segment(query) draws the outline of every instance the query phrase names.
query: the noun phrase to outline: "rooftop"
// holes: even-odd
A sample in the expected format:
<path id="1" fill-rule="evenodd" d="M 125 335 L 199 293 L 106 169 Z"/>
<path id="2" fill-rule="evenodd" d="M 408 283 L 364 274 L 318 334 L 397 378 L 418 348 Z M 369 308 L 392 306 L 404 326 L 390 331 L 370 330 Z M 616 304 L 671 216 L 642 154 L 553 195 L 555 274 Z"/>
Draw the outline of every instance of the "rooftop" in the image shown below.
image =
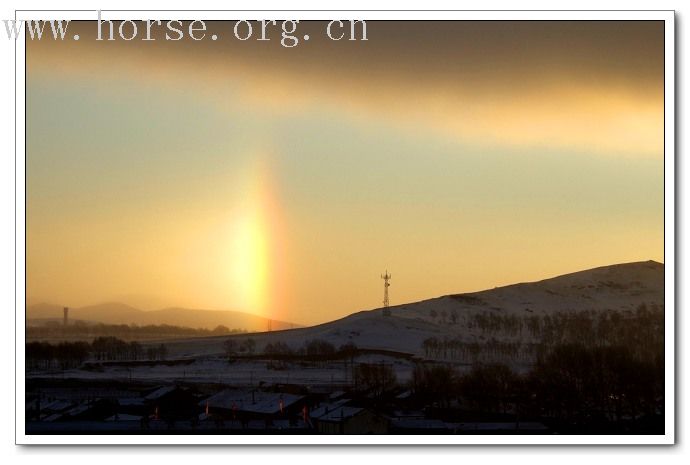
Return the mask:
<path id="1" fill-rule="evenodd" d="M 155 400 L 160 398 L 174 391 L 177 388 L 174 386 L 165 386 L 157 389 L 151 393 L 146 396 L 145 397 L 146 400 Z"/>
<path id="2" fill-rule="evenodd" d="M 255 391 L 252 395 L 252 391 L 226 389 L 200 402 L 199 405 L 203 407 L 207 405 L 211 408 L 220 408 L 229 410 L 235 408 L 239 411 L 267 414 L 272 414 L 279 413 L 281 408 L 281 399 L 283 408 L 287 408 L 305 397 L 286 393 L 279 393 Z"/>

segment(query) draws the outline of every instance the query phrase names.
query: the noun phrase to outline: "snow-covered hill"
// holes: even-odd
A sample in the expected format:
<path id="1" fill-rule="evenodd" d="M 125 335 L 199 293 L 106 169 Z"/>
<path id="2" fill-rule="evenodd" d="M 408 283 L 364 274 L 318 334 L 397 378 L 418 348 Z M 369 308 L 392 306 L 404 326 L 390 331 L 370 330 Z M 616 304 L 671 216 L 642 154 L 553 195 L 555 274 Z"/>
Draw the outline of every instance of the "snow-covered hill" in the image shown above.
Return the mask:
<path id="1" fill-rule="evenodd" d="M 418 355 L 423 355 L 423 342 L 429 338 L 452 339 L 467 342 L 484 342 L 487 336 L 477 325 L 477 316 L 516 317 L 520 319 L 536 316 L 589 312 L 593 314 L 616 311 L 624 317 L 631 314 L 643 304 L 651 308 L 664 307 L 664 264 L 648 261 L 607 266 L 569 274 L 537 282 L 517 284 L 479 292 L 445 296 L 419 302 L 390 307 L 391 315 L 386 317 L 382 309 L 359 312 L 338 320 L 311 327 L 238 336 L 232 336 L 240 340 L 252 338 L 259 352 L 269 343 L 282 342 L 296 350 L 310 339 L 323 339 L 337 346 L 351 342 L 361 348 L 390 350 Z M 222 354 L 224 338 L 199 338 L 172 342 L 168 344 L 172 356 L 189 356 Z M 511 335 L 511 340 L 528 341 L 528 336 L 522 333 Z"/>

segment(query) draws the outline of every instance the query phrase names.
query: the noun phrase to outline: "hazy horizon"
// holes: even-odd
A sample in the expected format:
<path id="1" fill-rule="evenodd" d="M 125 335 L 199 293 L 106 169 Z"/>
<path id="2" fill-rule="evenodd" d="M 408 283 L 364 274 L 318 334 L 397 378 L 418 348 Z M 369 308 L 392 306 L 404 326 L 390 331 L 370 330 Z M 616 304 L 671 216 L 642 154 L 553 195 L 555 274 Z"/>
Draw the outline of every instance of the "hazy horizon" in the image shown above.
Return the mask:
<path id="1" fill-rule="evenodd" d="M 95 307 L 113 305 L 122 305 L 144 311 L 155 311 L 175 309 L 180 309 L 196 311 L 240 312 L 261 317 L 261 315 L 251 312 L 226 308 L 192 308 L 173 305 L 165 305 L 153 306 L 137 302 L 150 302 L 156 299 L 149 299 L 142 297 L 145 300 L 135 301 L 124 297 L 108 300 L 104 300 L 83 305 L 78 306 L 77 308 Z M 463 293 L 472 293 L 485 291 L 511 285 L 538 282 L 559 277 L 564 275 L 561 275 L 534 279 L 534 281 L 522 281 L 495 286 L 486 288 L 467 291 L 463 291 Z M 328 320 L 313 322 L 307 325 L 317 325 L 338 319 L 358 312 L 384 308 L 380 305 L 376 307 L 355 309 L 347 313 L 332 318 Z M 609 266 L 624 265 L 636 263 L 642 263 L 651 261 L 664 266 L 664 261 L 648 260 L 637 262 L 629 262 L 598 266 L 584 270 L 575 270 L 570 273 L 565 273 L 565 275 L 586 271 Z M 45 305 L 64 307 L 59 303 L 50 301 L 50 299 L 39 299 L 35 301 L 26 300 L 26 307 Z M 392 307 L 415 303 L 419 301 L 411 301 L 407 302 L 399 302 L 392 305 Z M 420 300 L 421 301 L 442 297 L 442 295 L 429 296 Z M 286 322 L 302 325 L 302 321 L 291 321 Z M 450 293 L 444 295 L 452 295 L 457 293 Z M 59 313 L 56 318 L 61 318 Z"/>
<path id="2" fill-rule="evenodd" d="M 383 305 L 381 272 L 391 272 L 391 305 L 541 279 L 606 265 L 651 260 L 664 263 L 663 132 L 664 22 L 368 22 L 368 42 L 330 43 L 318 35 L 315 23 L 303 26 L 314 39 L 292 50 L 271 42 L 95 42 L 93 23 L 74 24 L 82 39 L 77 42 L 27 41 L 27 301 L 78 307 L 104 302 L 121 302 L 142 309 L 177 307 L 239 311 L 302 324 L 319 323 Z"/>

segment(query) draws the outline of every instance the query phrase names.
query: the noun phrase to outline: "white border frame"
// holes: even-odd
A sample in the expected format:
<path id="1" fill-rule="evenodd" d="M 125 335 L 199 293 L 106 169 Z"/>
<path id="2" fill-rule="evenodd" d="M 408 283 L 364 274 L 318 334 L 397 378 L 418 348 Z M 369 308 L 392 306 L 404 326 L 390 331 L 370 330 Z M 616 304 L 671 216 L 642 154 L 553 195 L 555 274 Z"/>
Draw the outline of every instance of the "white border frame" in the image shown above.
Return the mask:
<path id="1" fill-rule="evenodd" d="M 665 435 L 385 435 L 375 436 L 361 435 L 337 436 L 301 435 L 26 435 L 25 430 L 25 212 L 26 205 L 25 192 L 25 39 L 23 34 L 16 42 L 15 69 L 16 89 L 15 176 L 15 257 L 15 432 L 16 444 L 34 445 L 43 444 L 148 444 L 183 445 L 215 444 L 226 445 L 294 445 L 301 444 L 324 445 L 356 444 L 421 445 L 503 444 L 528 445 L 532 444 L 547 445 L 589 444 L 606 445 L 669 445 L 675 443 L 675 384 L 676 380 L 675 349 L 675 251 L 675 34 L 674 11 L 439 11 L 253 10 L 102 10 L 102 19 L 202 19 L 206 20 L 269 19 L 275 18 L 309 20 L 356 19 L 377 20 L 656 20 L 665 22 L 665 89 L 664 100 L 665 130 L 664 158 L 665 238 L 664 258 L 665 276 Z M 46 19 L 96 20 L 97 10 L 43 10 L 39 11 L 17 10 L 15 19 Z"/>

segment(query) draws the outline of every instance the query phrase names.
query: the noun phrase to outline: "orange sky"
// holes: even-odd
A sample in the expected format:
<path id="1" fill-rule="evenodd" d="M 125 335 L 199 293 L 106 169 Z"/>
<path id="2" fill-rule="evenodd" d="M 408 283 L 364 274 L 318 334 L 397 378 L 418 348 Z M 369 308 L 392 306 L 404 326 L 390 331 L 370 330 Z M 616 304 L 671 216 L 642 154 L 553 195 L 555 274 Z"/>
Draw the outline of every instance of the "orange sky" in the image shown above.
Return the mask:
<path id="1" fill-rule="evenodd" d="M 392 304 L 533 279 L 610 263 L 663 258 L 663 22 L 591 22 L 369 22 L 367 42 L 329 42 L 320 23 L 302 25 L 313 39 L 291 50 L 272 42 L 222 40 L 227 23 L 209 25 L 222 37 L 218 42 L 95 42 L 93 23 L 78 24 L 81 41 L 28 43 L 27 49 L 27 299 L 76 306 L 115 300 L 147 308 L 174 306 L 242 310 L 301 323 L 316 323 L 380 305 L 383 287 L 378 275 L 386 269 L 392 272 Z"/>

